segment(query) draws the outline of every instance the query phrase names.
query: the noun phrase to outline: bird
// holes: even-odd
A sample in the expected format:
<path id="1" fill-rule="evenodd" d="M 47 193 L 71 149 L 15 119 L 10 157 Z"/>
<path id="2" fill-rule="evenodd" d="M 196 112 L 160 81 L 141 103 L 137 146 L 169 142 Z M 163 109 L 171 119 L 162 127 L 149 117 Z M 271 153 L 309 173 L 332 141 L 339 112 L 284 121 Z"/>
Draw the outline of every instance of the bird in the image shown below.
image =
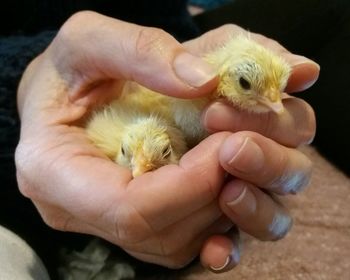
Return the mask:
<path id="1" fill-rule="evenodd" d="M 167 118 L 156 105 L 159 105 L 156 98 L 151 100 L 148 107 L 133 98 L 127 98 L 125 101 L 123 97 L 119 100 L 115 101 L 99 110 L 94 112 L 86 124 L 86 130 L 89 138 L 106 156 L 116 163 L 131 170 L 132 176 L 136 177 L 165 165 L 177 163 L 182 155 L 187 151 L 187 146 L 181 130 L 176 127 L 171 118 Z"/>
<path id="2" fill-rule="evenodd" d="M 202 58 L 213 66 L 218 76 L 218 84 L 215 90 L 207 96 L 193 99 L 182 99 L 159 94 L 151 91 L 141 86 L 137 89 L 133 91 L 140 100 L 152 98 L 153 96 L 162 100 L 170 110 L 176 124 L 183 132 L 189 149 L 208 136 L 208 133 L 201 124 L 201 113 L 206 106 L 212 101 L 221 98 L 223 98 L 235 108 L 257 114 L 262 113 L 266 113 L 271 111 L 277 114 L 282 114 L 284 110 L 282 99 L 282 95 L 291 73 L 291 66 L 280 56 L 253 40 L 249 34 L 240 34 L 229 39 L 222 45 L 213 51 L 205 54 Z"/>
<path id="3" fill-rule="evenodd" d="M 206 55 L 204 59 L 209 63 L 216 67 L 219 78 L 219 84 L 215 92 L 216 97 L 223 96 L 232 104 L 242 109 L 257 113 L 272 111 L 278 114 L 282 113 L 284 108 L 281 100 L 281 96 L 287 84 L 291 71 L 290 65 L 280 56 L 251 39 L 249 35 L 238 35 L 213 52 Z"/>
<path id="4" fill-rule="evenodd" d="M 168 164 L 177 163 L 184 153 L 196 145 L 208 135 L 201 123 L 201 112 L 211 101 L 222 98 L 238 109 L 260 114 L 272 111 L 278 114 L 282 114 L 284 110 L 282 99 L 282 94 L 287 84 L 291 71 L 290 65 L 281 57 L 256 42 L 248 35 L 238 35 L 231 38 L 224 44 L 215 50 L 204 55 L 203 59 L 213 66 L 217 73 L 218 79 L 218 84 L 215 90 L 207 96 L 191 99 L 183 99 L 169 96 L 151 90 L 133 81 L 128 81 L 119 97 L 109 105 L 94 114 L 88 123 L 87 130 L 89 138 L 110 158 L 118 164 L 130 168 L 134 177 Z"/>

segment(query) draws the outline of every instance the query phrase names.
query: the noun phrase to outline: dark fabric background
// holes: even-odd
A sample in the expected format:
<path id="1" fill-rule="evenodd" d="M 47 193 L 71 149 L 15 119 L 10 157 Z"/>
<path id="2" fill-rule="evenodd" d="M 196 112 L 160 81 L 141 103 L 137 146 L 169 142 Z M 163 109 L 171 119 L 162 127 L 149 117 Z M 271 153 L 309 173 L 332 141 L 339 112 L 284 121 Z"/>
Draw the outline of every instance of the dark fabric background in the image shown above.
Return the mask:
<path id="1" fill-rule="evenodd" d="M 27 34 L 49 29 L 57 30 L 68 17 L 75 12 L 81 10 L 93 10 L 109 16 L 144 25 L 163 28 L 180 39 L 186 39 L 198 35 L 199 30 L 193 22 L 187 10 L 187 0 L 155 0 L 151 1 L 143 0 L 130 0 L 126 1 L 108 0 L 40 0 L 29 0 L 23 1 L 13 0 L 4 0 L 3 2 L 6 9 L 0 9 L 0 34 L 6 34 L 23 33 Z"/>

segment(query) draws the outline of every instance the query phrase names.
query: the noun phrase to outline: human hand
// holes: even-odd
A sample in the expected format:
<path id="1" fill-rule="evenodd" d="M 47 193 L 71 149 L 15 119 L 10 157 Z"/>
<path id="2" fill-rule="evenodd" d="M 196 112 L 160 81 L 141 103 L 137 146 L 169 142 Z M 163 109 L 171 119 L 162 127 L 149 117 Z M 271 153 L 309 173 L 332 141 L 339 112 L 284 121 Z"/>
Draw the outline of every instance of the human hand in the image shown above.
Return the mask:
<path id="1" fill-rule="evenodd" d="M 215 234 L 220 236 L 232 227 L 232 222 L 223 215 L 217 203 L 217 197 L 223 182 L 224 171 L 218 161 L 221 145 L 231 134 L 219 133 L 211 136 L 184 157 L 178 166 L 170 165 L 132 180 L 130 172 L 108 161 L 88 140 L 83 129 L 78 126 L 96 104 L 107 102 L 117 95 L 125 80 L 132 79 L 152 89 L 181 97 L 195 97 L 206 93 L 215 87 L 215 79 L 208 65 L 185 53 L 183 47 L 167 34 L 158 30 L 145 28 L 111 19 L 94 13 L 84 12 L 76 15 L 67 22 L 47 50 L 32 62 L 24 74 L 18 92 L 19 110 L 22 122 L 21 137 L 16 153 L 19 186 L 22 193 L 32 199 L 47 224 L 59 230 L 74 231 L 96 235 L 111 241 L 139 259 L 171 267 L 180 267 L 190 261 L 201 249 L 204 241 Z M 202 251 L 202 257 L 213 253 L 209 248 Z M 163 73 L 162 77 L 153 73 Z"/>
<path id="2" fill-rule="evenodd" d="M 81 124 L 93 108 L 115 97 L 125 81 L 132 79 L 155 90 L 182 97 L 199 96 L 215 88 L 215 75 L 204 62 L 186 53 L 182 45 L 163 31 L 134 25 L 89 12 L 83 12 L 75 15 L 63 26 L 50 46 L 27 67 L 20 84 L 18 94 L 18 106 L 21 119 L 21 137 L 16 152 L 16 160 L 19 187 L 22 193 L 33 201 L 46 223 L 55 229 L 85 233 L 99 236 L 117 244 L 132 255 L 142 260 L 174 268 L 184 265 L 197 255 L 203 243 L 211 234 L 225 233 L 233 224 L 222 215 L 215 197 L 221 187 L 224 173 L 217 160 L 218 147 L 226 135 L 218 135 L 209 142 L 201 144 L 201 149 L 210 151 L 207 158 L 199 160 L 197 165 L 186 167 L 191 162 L 198 162 L 191 151 L 179 166 L 168 166 L 133 180 L 129 171 L 111 162 L 89 141 Z"/>
<path id="3" fill-rule="evenodd" d="M 234 178 L 227 181 L 220 194 L 219 201 L 222 210 L 240 229 L 262 240 L 272 240 L 281 238 L 287 233 L 291 226 L 291 218 L 280 202 L 277 201 L 275 194 L 293 194 L 299 192 L 307 185 L 311 171 L 311 162 L 295 147 L 311 142 L 315 133 L 315 117 L 312 108 L 302 100 L 285 94 L 283 101 L 286 110 L 280 116 L 274 113 L 260 114 L 253 114 L 237 109 L 222 101 L 215 101 L 207 107 L 202 116 L 202 121 L 207 130 L 213 133 L 219 131 L 227 131 L 236 132 L 224 141 L 219 153 L 221 166 Z M 292 54 L 275 41 L 258 34 L 250 33 L 251 38 L 283 57 L 291 65 L 293 70 L 286 89 L 287 93 L 305 90 L 317 80 L 319 73 L 319 65 L 304 57 Z M 215 264 L 218 272 L 226 271 L 237 263 L 239 251 L 235 247 L 231 236 L 212 236 L 202 249 L 202 264 Z M 184 44 L 190 52 L 201 55 L 213 50 L 233 35 L 247 32 L 236 25 L 226 25 L 209 32 Z M 209 255 L 209 251 L 218 253 Z"/>

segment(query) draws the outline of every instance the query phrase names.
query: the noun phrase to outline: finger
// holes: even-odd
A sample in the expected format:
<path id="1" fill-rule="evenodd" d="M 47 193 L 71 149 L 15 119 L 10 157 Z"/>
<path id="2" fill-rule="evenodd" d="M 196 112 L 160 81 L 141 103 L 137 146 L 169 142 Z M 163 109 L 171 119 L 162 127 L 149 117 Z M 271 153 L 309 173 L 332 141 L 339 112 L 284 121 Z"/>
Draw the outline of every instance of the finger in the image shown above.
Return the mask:
<path id="1" fill-rule="evenodd" d="M 242 34 L 249 34 L 246 30 L 237 25 L 233 24 L 227 24 L 209 31 L 198 37 L 194 39 L 184 42 L 183 45 L 190 51 L 202 56 L 217 49 L 225 44 L 229 40 L 233 37 Z"/>
<path id="2" fill-rule="evenodd" d="M 239 232 L 235 226 L 227 234 L 223 235 L 214 235 L 207 239 L 204 244 L 201 250 L 200 255 L 200 260 L 202 265 L 215 273 L 220 273 L 228 271 L 235 267 L 240 262 L 241 249 L 239 236 Z"/>
<path id="3" fill-rule="evenodd" d="M 303 144 L 311 142 L 315 135 L 316 125 L 315 115 L 313 110 L 310 105 L 301 99 L 288 97 L 282 100 L 286 110 L 282 114 L 278 115 L 272 112 L 264 114 L 253 114 L 244 111 L 238 110 L 230 105 L 223 101 L 216 101 L 209 105 L 202 113 L 202 122 L 207 131 L 211 132 L 222 131 L 228 131 L 235 132 L 245 130 L 255 131 L 284 145 L 292 147 L 296 147 Z"/>
<path id="4" fill-rule="evenodd" d="M 266 37 L 260 34 L 253 33 L 252 38 L 259 43 L 268 48 L 285 59 L 292 67 L 292 72 L 285 90 L 290 93 L 297 92 L 305 90 L 313 85 L 318 79 L 320 70 L 320 66 L 315 62 L 303 56 L 297 55 L 290 52 L 276 41 Z"/>
<path id="5" fill-rule="evenodd" d="M 286 209 L 265 192 L 251 184 L 243 181 L 234 179 L 225 185 L 219 199 L 222 211 L 237 225 L 237 227 L 251 235 L 262 240 L 276 240 L 285 236 L 292 226 L 292 220 Z"/>
<path id="6" fill-rule="evenodd" d="M 27 141 L 26 146 L 19 145 L 16 155 L 19 173 L 22 180 L 20 184 L 22 193 L 35 201 L 44 201 L 66 211 L 76 218 L 87 224 L 91 223 L 109 233 L 117 239 L 127 242 L 138 241 L 153 232 L 158 232 L 172 224 L 184 219 L 193 213 L 216 200 L 223 181 L 224 171 L 218 161 L 218 152 L 221 144 L 230 133 L 219 133 L 209 137 L 199 145 L 184 156 L 179 165 L 169 165 L 143 175 L 132 181 L 130 171 L 123 168 L 106 159 L 97 157 L 91 150 L 91 145 L 83 141 L 71 141 L 70 134 L 60 138 L 61 144 L 55 142 L 55 148 L 49 153 L 43 151 L 32 158 L 31 165 L 26 164 L 28 157 L 27 151 L 37 151 L 41 145 L 40 141 L 36 141 L 31 144 Z M 30 174 L 42 174 L 34 177 Z M 48 179 L 46 174 L 51 174 Z M 71 151 L 75 151 L 73 157 Z"/>
<path id="7" fill-rule="evenodd" d="M 232 24 L 228 24 L 212 30 L 195 39 L 189 41 L 184 44 L 188 50 L 198 55 L 203 55 L 216 49 L 221 46 L 231 38 L 240 34 L 250 34 L 249 36 L 254 40 L 284 58 L 292 67 L 292 71 L 286 90 L 288 92 L 295 92 L 304 90 L 310 87 L 315 83 L 319 76 L 320 66 L 313 61 L 305 57 L 297 55 L 291 53 L 276 41 L 259 34 L 251 33 L 236 25 Z"/>
<path id="8" fill-rule="evenodd" d="M 127 193 L 120 202 L 118 206 L 118 217 L 116 220 L 119 238 L 134 241 L 142 240 L 148 232 L 153 231 L 158 232 L 172 224 L 184 219 L 200 209 L 216 200 L 222 184 L 224 176 L 224 171 L 218 161 L 218 152 L 223 141 L 228 137 L 229 133 L 218 133 L 207 138 L 194 148 L 184 155 L 180 161 L 179 166 L 173 165 L 169 165 L 165 166 L 136 178 L 129 183 L 127 189 Z M 149 227 L 143 232 L 135 229 Z M 156 202 L 155 204 L 149 201 Z"/>
<path id="9" fill-rule="evenodd" d="M 297 193 L 307 186 L 310 179 L 312 166 L 311 161 L 302 153 L 295 149 L 287 148 L 271 140 L 253 132 L 238 132 L 227 138 L 220 151 L 219 158 L 220 162 L 225 170 L 234 176 L 252 183 L 258 186 L 279 194 Z"/>
<path id="10" fill-rule="evenodd" d="M 55 62 L 63 78 L 68 84 L 68 88 L 73 89 L 71 98 L 75 99 L 84 95 L 84 89 L 80 87 L 87 84 L 96 85 L 96 82 L 111 79 L 133 80 L 156 91 L 179 97 L 189 98 L 206 93 L 215 86 L 215 75 L 213 68 L 201 59 L 187 52 L 183 46 L 167 33 L 159 29 L 139 26 L 114 19 L 92 12 L 81 12 L 74 15 L 63 25 L 50 49 Z"/>

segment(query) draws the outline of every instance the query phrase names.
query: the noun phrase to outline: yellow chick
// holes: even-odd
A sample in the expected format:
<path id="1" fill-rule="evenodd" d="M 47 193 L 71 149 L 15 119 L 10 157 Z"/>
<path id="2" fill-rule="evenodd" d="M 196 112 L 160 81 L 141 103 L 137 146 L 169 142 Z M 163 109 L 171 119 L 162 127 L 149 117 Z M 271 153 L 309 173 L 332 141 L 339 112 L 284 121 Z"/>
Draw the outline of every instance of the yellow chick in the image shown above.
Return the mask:
<path id="1" fill-rule="evenodd" d="M 207 61 L 216 67 L 219 75 L 219 84 L 216 91 L 216 95 L 224 97 L 233 104 L 243 109 L 258 113 L 272 110 L 277 113 L 282 113 L 284 108 L 281 99 L 281 95 L 287 84 L 291 71 L 291 67 L 279 56 L 254 41 L 246 36 L 240 35 L 230 40 L 222 47 L 212 53 L 208 54 L 205 58 Z"/>
<path id="2" fill-rule="evenodd" d="M 207 133 L 200 124 L 200 115 L 205 106 L 214 99 L 222 97 L 227 99 L 233 106 L 255 113 L 263 113 L 272 111 L 278 114 L 282 113 L 284 109 L 281 99 L 281 96 L 287 84 L 291 71 L 291 67 L 280 57 L 246 36 L 241 35 L 232 38 L 224 45 L 213 52 L 206 54 L 204 59 L 216 68 L 219 78 L 219 82 L 216 90 L 210 96 L 202 98 L 187 100 L 165 97 L 170 99 L 169 106 L 172 112 L 176 124 L 184 133 L 187 142 L 190 148 L 206 137 Z"/>
<path id="3" fill-rule="evenodd" d="M 213 65 L 218 70 L 219 82 L 217 89 L 209 96 L 196 99 L 180 99 L 166 96 L 152 91 L 133 82 L 127 82 L 120 97 L 110 105 L 94 114 L 87 126 L 88 136 L 106 155 L 117 163 L 131 169 L 134 177 L 167 164 L 176 163 L 185 152 L 207 136 L 207 132 L 203 128 L 200 121 L 201 112 L 208 103 L 214 99 L 224 97 L 235 106 L 241 109 L 257 113 L 263 113 L 271 110 L 279 114 L 283 112 L 283 105 L 281 101 L 281 95 L 287 83 L 291 70 L 290 66 L 281 58 L 246 36 L 241 35 L 233 38 L 217 50 L 206 55 L 204 59 Z"/>
<path id="4" fill-rule="evenodd" d="M 126 167 L 131 170 L 134 177 L 168 164 L 177 163 L 181 156 L 188 150 L 182 133 L 166 116 L 158 115 L 158 112 L 145 109 L 145 107 L 135 107 L 133 103 L 129 100 L 124 102 L 115 102 L 94 113 L 86 125 L 86 129 L 88 136 L 94 143 L 99 148 L 112 160 L 118 164 Z"/>

